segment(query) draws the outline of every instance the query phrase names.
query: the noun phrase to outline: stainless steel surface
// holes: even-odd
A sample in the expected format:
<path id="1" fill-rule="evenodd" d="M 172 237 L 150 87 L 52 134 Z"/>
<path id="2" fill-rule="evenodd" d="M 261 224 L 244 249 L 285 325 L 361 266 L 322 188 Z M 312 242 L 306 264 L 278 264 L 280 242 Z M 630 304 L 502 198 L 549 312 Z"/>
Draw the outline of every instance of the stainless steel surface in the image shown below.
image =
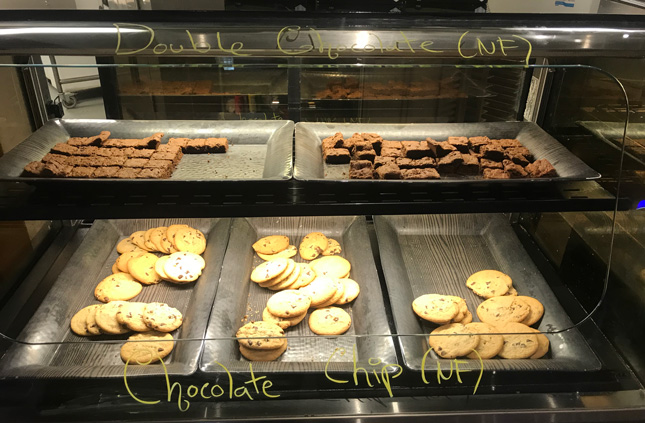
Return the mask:
<path id="1" fill-rule="evenodd" d="M 349 180 L 349 165 L 329 165 L 323 162 L 321 140 L 340 131 L 346 138 L 357 132 L 370 132 L 377 133 L 387 140 L 424 140 L 428 137 L 441 141 L 445 140 L 450 136 L 487 136 L 491 138 L 516 138 L 533 153 L 536 159 L 547 158 L 554 166 L 559 176 L 555 178 L 531 179 L 513 179 L 512 182 L 531 183 L 548 181 L 585 180 L 597 178 L 601 176 L 579 159 L 533 122 L 493 122 L 442 124 L 350 124 L 328 123 L 301 123 L 296 124 L 296 153 L 294 177 L 299 180 L 348 180 L 352 182 L 366 183 L 364 180 Z M 463 177 L 443 177 L 438 180 L 420 181 L 380 180 L 376 183 L 411 183 L 471 182 L 475 180 L 483 180 L 482 176 L 465 176 Z M 508 180 L 484 180 L 488 183 L 508 182 Z"/>
<path id="2" fill-rule="evenodd" d="M 368 361 L 379 359 L 384 363 L 397 363 L 394 347 L 385 313 L 382 293 L 370 245 L 365 219 L 361 217 L 279 217 L 265 218 L 235 219 L 232 226 L 231 238 L 224 262 L 220 284 L 209 323 L 200 369 L 208 373 L 223 373 L 223 368 L 213 362 L 218 361 L 231 371 L 248 371 L 248 361 L 240 355 L 234 333 L 245 323 L 262 318 L 262 312 L 270 296 L 276 293 L 249 281 L 251 270 L 263 261 L 253 253 L 251 246 L 257 239 L 267 235 L 282 234 L 289 236 L 291 244 L 298 246 L 303 236 L 314 231 L 319 231 L 339 241 L 343 249 L 341 256 L 347 259 L 352 265 L 350 277 L 358 282 L 361 288 L 360 294 L 354 302 L 341 307 L 352 316 L 352 325 L 344 335 L 329 337 L 317 336 L 308 327 L 308 316 L 294 328 L 287 328 L 288 350 L 275 362 L 254 362 L 252 368 L 257 372 L 283 373 L 300 372 L 323 372 L 326 368 L 329 373 L 353 370 L 352 349 L 356 344 L 357 364 L 370 368 Z M 346 354 L 334 353 L 337 348 L 344 348 Z M 294 260 L 304 262 L 300 257 L 296 256 Z"/>
<path id="3" fill-rule="evenodd" d="M 621 150 L 623 142 L 624 127 L 624 123 L 616 122 L 590 121 L 579 121 L 578 124 L 615 149 Z M 627 128 L 627 132 L 625 138 L 625 154 L 635 160 L 645 165 L 645 124 L 630 123 Z"/>
<path id="4" fill-rule="evenodd" d="M 455 295 L 465 298 L 473 317 L 477 322 L 476 307 L 484 301 L 465 286 L 465 282 L 470 275 L 480 270 L 491 269 L 499 270 L 511 276 L 513 283 L 519 294 L 537 298 L 545 306 L 545 313 L 537 328 L 545 333 L 571 328 L 573 324 L 539 271 L 523 248 L 504 215 L 474 214 L 456 215 L 378 216 L 374 218 L 381 259 L 398 335 L 428 334 L 437 326 L 421 320 L 412 312 L 411 305 L 416 297 L 425 294 Z M 562 333 L 547 335 L 550 341 L 550 351 L 544 358 L 536 360 L 510 360 L 498 359 L 484 360 L 484 368 L 488 370 L 559 371 L 586 371 L 600 369 L 600 363 L 578 330 L 574 328 Z M 399 336 L 399 341 L 406 366 L 414 370 L 420 370 L 422 358 L 428 347 L 427 336 Z M 470 368 L 478 368 L 479 363 L 467 359 Z M 438 358 L 432 351 L 429 356 Z"/>
<path id="5" fill-rule="evenodd" d="M 20 176 L 25 165 L 32 161 L 39 161 L 57 142 L 64 142 L 71 136 L 87 136 L 96 135 L 102 131 L 111 131 L 111 138 L 143 138 L 158 132 L 165 133 L 161 143 L 166 143 L 170 137 L 202 138 L 207 137 L 227 137 L 230 145 L 227 154 L 188 154 L 184 155 L 169 181 L 178 180 L 237 180 L 290 179 L 292 171 L 292 138 L 294 123 L 290 121 L 127 121 L 105 120 L 64 120 L 56 119 L 50 121 L 7 154 L 0 158 L 0 179 L 17 181 L 38 180 L 43 178 L 24 178 Z"/>
<path id="6" fill-rule="evenodd" d="M 163 282 L 156 285 L 144 286 L 142 292 L 132 301 L 151 302 L 164 302 L 180 310 L 184 316 L 184 324 L 172 334 L 177 341 L 173 351 L 164 361 L 169 374 L 190 375 L 196 370 L 208 318 L 217 287 L 231 223 L 229 219 L 162 219 L 158 220 L 130 220 L 96 221 L 32 318 L 19 335 L 17 343 L 11 347 L 0 363 L 0 378 L 26 377 L 35 378 L 90 378 L 123 377 L 124 367 L 119 355 L 121 345 L 128 335 L 89 337 L 81 337 L 74 334 L 69 327 L 72 316 L 80 309 L 91 304 L 99 304 L 94 295 L 94 289 L 101 280 L 111 274 L 111 268 L 118 256 L 115 245 L 134 231 L 177 223 L 186 223 L 203 231 L 208 241 L 204 257 L 206 265 L 203 273 L 195 283 L 180 285 Z M 155 364 L 146 366 L 128 366 L 128 376 L 163 375 L 164 367 Z"/>

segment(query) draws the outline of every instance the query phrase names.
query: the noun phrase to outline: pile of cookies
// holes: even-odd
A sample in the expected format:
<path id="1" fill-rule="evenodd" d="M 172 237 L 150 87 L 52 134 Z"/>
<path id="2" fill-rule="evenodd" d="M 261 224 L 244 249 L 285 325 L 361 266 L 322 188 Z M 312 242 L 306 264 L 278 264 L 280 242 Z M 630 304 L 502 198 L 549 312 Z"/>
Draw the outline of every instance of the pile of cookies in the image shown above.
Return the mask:
<path id="1" fill-rule="evenodd" d="M 544 307 L 540 301 L 532 297 L 518 295 L 517 291 L 513 288 L 510 276 L 495 270 L 483 270 L 470 276 L 465 284 L 476 294 L 487 299 L 477 307 L 476 314 L 481 322 L 472 322 L 473 318 L 463 298 L 449 295 L 430 294 L 422 295 L 413 301 L 413 311 L 423 319 L 441 325 L 430 333 L 429 344 L 441 358 L 453 358 L 463 356 L 474 359 L 487 359 L 497 356 L 510 359 L 525 358 L 537 359 L 543 357 L 549 350 L 549 340 L 545 335 L 530 326 L 536 324 L 544 315 Z"/>

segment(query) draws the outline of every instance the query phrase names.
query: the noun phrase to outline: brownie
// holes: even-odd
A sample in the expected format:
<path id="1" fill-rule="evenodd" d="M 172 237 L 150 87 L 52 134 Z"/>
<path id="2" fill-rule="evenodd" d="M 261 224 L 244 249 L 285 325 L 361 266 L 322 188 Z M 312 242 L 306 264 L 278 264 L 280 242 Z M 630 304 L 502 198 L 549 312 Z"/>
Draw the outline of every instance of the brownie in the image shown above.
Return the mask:
<path id="1" fill-rule="evenodd" d="M 505 152 L 505 159 L 511 160 L 513 162 L 523 167 L 527 166 L 530 162 L 524 155 L 520 154 L 515 154 L 507 149 Z"/>
<path id="2" fill-rule="evenodd" d="M 483 136 L 478 136 L 474 137 L 471 137 L 468 139 L 469 141 L 470 148 L 476 152 L 479 152 L 481 147 L 488 144 L 490 141 L 489 137 Z"/>
<path id="3" fill-rule="evenodd" d="M 51 163 L 56 162 L 64 164 L 68 164 L 70 157 L 65 155 L 48 153 L 43 157 L 42 161 L 45 163 Z"/>
<path id="4" fill-rule="evenodd" d="M 127 157 L 132 158 L 144 158 L 148 159 L 155 153 L 155 149 L 134 149 L 130 150 L 130 154 L 127 155 Z"/>
<path id="5" fill-rule="evenodd" d="M 228 138 L 207 138 L 205 141 L 205 153 L 226 153 L 228 149 Z"/>
<path id="6" fill-rule="evenodd" d="M 371 149 L 372 150 L 359 150 L 355 151 L 352 155 L 352 159 L 357 160 L 368 160 L 371 162 L 373 162 L 376 156 L 376 154 L 375 150 Z"/>
<path id="7" fill-rule="evenodd" d="M 132 158 L 126 160 L 123 166 L 125 167 L 132 168 L 142 168 L 146 165 L 149 160 L 150 159 L 140 158 Z"/>
<path id="8" fill-rule="evenodd" d="M 437 168 L 440 174 L 457 173 L 460 166 L 463 162 L 463 158 L 461 153 L 457 151 L 454 151 L 438 160 L 437 164 Z"/>
<path id="9" fill-rule="evenodd" d="M 510 160 L 503 160 L 504 171 L 509 175 L 510 178 L 523 178 L 528 176 L 528 174 L 523 167 L 519 165 L 514 163 Z"/>
<path id="10" fill-rule="evenodd" d="M 374 168 L 377 168 L 381 166 L 386 164 L 391 163 L 395 164 L 395 160 L 397 160 L 393 157 L 390 157 L 376 156 L 374 160 Z"/>
<path id="11" fill-rule="evenodd" d="M 72 169 L 70 177 L 81 178 L 91 178 L 96 169 L 92 167 L 78 166 L 77 166 Z"/>
<path id="12" fill-rule="evenodd" d="M 371 143 L 373 149 L 378 153 L 379 155 L 382 147 L 383 140 L 381 136 L 375 133 L 361 133 L 361 135 L 365 141 L 367 141 Z"/>
<path id="13" fill-rule="evenodd" d="M 440 158 L 445 156 L 453 152 L 457 151 L 457 148 L 446 141 L 440 142 L 434 140 L 428 137 L 427 141 L 428 145 L 434 153 L 434 157 Z"/>
<path id="14" fill-rule="evenodd" d="M 115 157 L 108 157 L 102 158 L 102 166 L 123 166 L 126 161 L 127 160 L 125 156 L 117 157 L 119 156 Z"/>
<path id="15" fill-rule="evenodd" d="M 429 157 L 425 157 L 420 159 L 397 158 L 395 162 L 401 169 L 422 168 L 433 168 L 436 164 L 435 159 Z"/>
<path id="16" fill-rule="evenodd" d="M 499 145 L 503 148 L 507 148 L 522 147 L 522 144 L 516 139 L 500 139 L 496 140 L 491 140 L 491 143 L 495 145 Z"/>
<path id="17" fill-rule="evenodd" d="M 142 167 L 147 168 L 165 168 L 174 169 L 174 165 L 172 161 L 170 160 L 155 160 L 151 159 Z"/>
<path id="18" fill-rule="evenodd" d="M 171 152 L 168 152 L 158 151 L 152 154 L 150 158 L 152 160 L 168 160 L 172 161 L 173 165 L 177 166 L 182 156 L 183 158 L 183 152 L 182 154 L 180 150 L 175 153 Z"/>
<path id="19" fill-rule="evenodd" d="M 355 170 L 361 169 L 364 168 L 370 168 L 370 171 L 373 167 L 373 163 L 371 161 L 367 160 L 352 160 L 350 163 L 350 170 L 354 169 Z"/>
<path id="20" fill-rule="evenodd" d="M 436 169 L 430 168 L 419 169 L 417 168 L 410 169 L 401 169 L 402 179 L 440 179 L 440 176 Z"/>
<path id="21" fill-rule="evenodd" d="M 57 143 L 50 151 L 50 153 L 62 155 L 68 155 L 66 156 L 75 155 L 78 151 L 78 147 L 73 146 L 66 143 Z"/>
<path id="22" fill-rule="evenodd" d="M 467 137 L 450 136 L 447 141 L 450 145 L 454 146 L 459 152 L 466 154 L 469 152 L 469 142 Z"/>
<path id="23" fill-rule="evenodd" d="M 167 144 L 167 145 L 177 147 L 179 147 L 183 149 L 186 148 L 187 144 L 189 140 L 188 138 L 170 138 Z"/>
<path id="24" fill-rule="evenodd" d="M 182 148 L 179 146 L 168 144 L 161 144 L 156 150 L 156 152 L 168 152 L 176 154 L 180 154 L 183 155 Z"/>
<path id="25" fill-rule="evenodd" d="M 96 155 L 100 149 L 99 147 L 93 146 L 87 146 L 85 147 L 78 147 L 77 150 L 76 156 L 89 156 Z"/>
<path id="26" fill-rule="evenodd" d="M 373 172 L 372 168 L 364 167 L 365 168 L 354 169 L 350 169 L 349 173 L 350 179 L 373 179 Z"/>
<path id="27" fill-rule="evenodd" d="M 480 165 L 482 169 L 486 168 L 497 169 L 503 169 L 503 166 L 501 162 L 498 162 L 483 158 L 481 158 L 480 161 Z"/>
<path id="28" fill-rule="evenodd" d="M 97 148 L 93 154 L 91 155 L 94 155 L 102 157 L 113 157 L 114 155 L 118 155 L 118 153 L 115 154 L 115 152 L 119 151 L 122 155 L 122 149 L 114 148 Z"/>
<path id="29" fill-rule="evenodd" d="M 418 159 L 430 156 L 430 148 L 427 142 L 413 141 L 402 141 L 402 147 L 401 152 L 403 157 L 414 159 Z"/>
<path id="30" fill-rule="evenodd" d="M 45 163 L 37 161 L 34 161 L 27 164 L 24 169 L 25 175 L 26 176 L 42 176 L 42 175 L 44 171 Z"/>
<path id="31" fill-rule="evenodd" d="M 323 147 L 328 146 L 327 148 L 343 148 L 343 137 L 342 133 L 338 132 L 333 135 L 322 140 L 322 143 Z"/>
<path id="32" fill-rule="evenodd" d="M 42 174 L 42 176 L 53 177 L 67 177 L 71 174 L 73 167 L 60 162 L 54 161 L 53 162 L 45 163 Z"/>
<path id="33" fill-rule="evenodd" d="M 116 166 L 102 166 L 104 167 L 100 167 L 96 168 L 92 176 L 94 178 L 113 178 L 120 168 Z"/>
<path id="34" fill-rule="evenodd" d="M 483 171 L 483 175 L 484 179 L 508 179 L 511 177 L 502 169 L 495 169 L 485 168 Z"/>
<path id="35" fill-rule="evenodd" d="M 205 139 L 195 138 L 197 139 L 189 139 L 184 150 L 185 154 L 200 154 L 206 152 L 206 148 Z"/>
<path id="36" fill-rule="evenodd" d="M 343 141 L 343 148 L 345 148 L 349 150 L 352 150 L 355 143 L 358 142 L 364 141 L 362 137 L 359 133 L 354 133 L 351 137 L 344 140 Z"/>
<path id="37" fill-rule="evenodd" d="M 387 148 L 400 149 L 402 148 L 402 145 L 400 141 L 391 141 L 383 140 L 382 143 L 382 147 L 383 149 Z"/>
<path id="38" fill-rule="evenodd" d="M 503 148 L 498 145 L 491 144 L 480 147 L 480 153 L 482 154 L 482 158 L 484 158 L 495 161 L 500 162 L 504 159 L 504 155 L 505 153 Z"/>
<path id="39" fill-rule="evenodd" d="M 353 144 L 353 152 L 359 151 L 374 150 L 371 143 L 368 141 L 358 141 Z"/>
<path id="40" fill-rule="evenodd" d="M 172 173 L 170 169 L 158 168 L 147 168 L 141 170 L 137 177 L 138 178 L 166 179 L 170 178 Z"/>
<path id="41" fill-rule="evenodd" d="M 375 174 L 377 175 L 379 179 L 401 179 L 401 171 L 397 165 L 389 163 L 379 167 L 375 170 Z"/>
<path id="42" fill-rule="evenodd" d="M 381 150 L 381 155 L 382 157 L 395 158 L 401 157 L 401 149 L 396 148 L 382 147 Z"/>
<path id="43" fill-rule="evenodd" d="M 530 162 L 534 160 L 534 157 L 532 153 L 527 148 L 522 146 L 523 147 L 516 147 L 508 148 L 504 151 L 507 155 L 508 156 L 513 156 L 520 155 Z"/>
<path id="44" fill-rule="evenodd" d="M 130 179 L 137 178 L 141 171 L 141 169 L 137 168 L 120 168 L 114 176 L 115 178 Z"/>
<path id="45" fill-rule="evenodd" d="M 109 138 L 110 132 L 106 131 L 102 131 L 99 135 L 88 137 L 70 137 L 67 142 L 69 145 L 78 147 L 85 146 L 99 146 Z"/>
<path id="46" fill-rule="evenodd" d="M 344 148 L 334 148 L 332 149 L 328 149 L 323 152 L 323 156 L 326 163 L 333 164 L 345 164 L 350 162 L 351 157 L 348 150 Z"/>
<path id="47" fill-rule="evenodd" d="M 469 154 L 462 154 L 463 163 L 459 166 L 459 173 L 465 175 L 478 175 L 480 171 L 480 167 L 479 160 L 476 156 Z"/>
<path id="48" fill-rule="evenodd" d="M 528 165 L 525 169 L 531 177 L 535 178 L 552 177 L 558 177 L 557 173 L 555 169 L 550 162 L 546 159 L 540 159 Z"/>

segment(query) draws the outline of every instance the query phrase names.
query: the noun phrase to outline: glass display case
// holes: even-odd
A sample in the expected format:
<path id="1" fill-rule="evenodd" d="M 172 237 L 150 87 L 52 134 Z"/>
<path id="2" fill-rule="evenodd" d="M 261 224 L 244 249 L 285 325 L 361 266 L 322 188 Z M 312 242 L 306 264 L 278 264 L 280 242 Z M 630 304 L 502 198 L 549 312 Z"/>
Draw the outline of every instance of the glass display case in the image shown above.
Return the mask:
<path id="1" fill-rule="evenodd" d="M 0 408 L 15 421 L 179 421 L 320 419 L 350 421 L 443 419 L 447 421 L 641 421 L 645 418 L 642 328 L 645 278 L 643 137 L 640 132 L 644 23 L 640 17 L 505 15 L 276 14 L 188 12 L 9 12 L 0 15 L 0 70 L 11 78 L 15 107 L 3 108 L 0 167 L 2 253 L 0 257 Z M 66 64 L 99 68 L 106 118 L 55 116 L 61 110 L 44 101 L 41 55 L 94 56 L 97 64 Z M 15 127 L 27 119 L 28 130 Z"/>

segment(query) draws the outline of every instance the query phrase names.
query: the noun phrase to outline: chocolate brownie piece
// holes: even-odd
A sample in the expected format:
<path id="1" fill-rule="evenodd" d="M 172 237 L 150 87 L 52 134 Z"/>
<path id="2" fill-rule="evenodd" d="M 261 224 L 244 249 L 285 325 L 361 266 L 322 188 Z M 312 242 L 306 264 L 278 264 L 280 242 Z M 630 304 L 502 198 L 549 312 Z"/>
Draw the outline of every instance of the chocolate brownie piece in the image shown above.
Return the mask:
<path id="1" fill-rule="evenodd" d="M 64 164 L 68 164 L 68 163 L 70 156 L 48 153 L 43 157 L 42 162 L 47 163 L 57 162 L 60 163 Z"/>
<path id="2" fill-rule="evenodd" d="M 471 149 L 478 153 L 479 152 L 481 147 L 485 145 L 489 144 L 490 140 L 488 137 L 484 136 L 478 136 L 474 137 L 469 137 L 469 144 Z"/>
<path id="3" fill-rule="evenodd" d="M 142 168 L 146 165 L 149 160 L 150 159 L 140 158 L 130 158 L 132 159 L 127 159 L 124 164 L 123 167 L 132 168 Z"/>
<path id="4" fill-rule="evenodd" d="M 523 167 L 527 166 L 530 162 L 526 157 L 521 154 L 515 154 L 509 150 L 513 150 L 511 149 L 507 149 L 505 152 L 505 159 L 510 160 L 516 164 L 517 164 Z"/>
<path id="5" fill-rule="evenodd" d="M 174 165 L 172 161 L 170 160 L 156 160 L 150 159 L 144 166 L 144 168 L 165 168 L 174 169 Z"/>
<path id="6" fill-rule="evenodd" d="M 390 163 L 395 164 L 395 160 L 397 160 L 393 157 L 389 157 L 377 156 L 374 160 L 374 167 L 375 169 L 383 165 Z"/>
<path id="7" fill-rule="evenodd" d="M 44 172 L 45 163 L 37 161 L 32 161 L 25 166 L 24 171 L 25 176 L 42 176 Z"/>
<path id="8" fill-rule="evenodd" d="M 413 168 L 411 169 L 402 169 L 401 172 L 403 179 L 414 179 L 418 180 L 431 179 L 440 179 L 440 176 L 436 169 L 430 168 L 419 169 L 417 168 Z"/>
<path id="9" fill-rule="evenodd" d="M 414 159 L 419 159 L 425 157 L 431 156 L 430 148 L 427 142 L 413 141 L 402 141 L 402 147 L 401 152 L 403 157 Z"/>
<path id="10" fill-rule="evenodd" d="M 99 147 L 93 146 L 87 146 L 85 147 L 78 147 L 77 150 L 76 156 L 89 156 L 96 155 L 100 149 Z"/>
<path id="11" fill-rule="evenodd" d="M 364 167 L 365 168 L 355 169 L 350 169 L 349 175 L 351 180 L 352 179 L 373 179 L 373 172 L 372 168 Z"/>
<path id="12" fill-rule="evenodd" d="M 77 166 L 72 169 L 70 177 L 81 178 L 91 178 L 96 169 L 92 167 L 78 166 Z"/>
<path id="13" fill-rule="evenodd" d="M 511 177 L 502 169 L 497 169 L 485 168 L 483 171 L 483 175 L 484 179 L 508 179 Z"/>
<path id="14" fill-rule="evenodd" d="M 531 177 L 535 178 L 554 177 L 558 176 L 557 172 L 550 162 L 546 159 L 540 159 L 528 165 L 525 169 Z"/>
<path id="15" fill-rule="evenodd" d="M 46 163 L 43 169 L 42 176 L 51 177 L 67 177 L 71 174 L 73 167 L 60 162 L 54 161 Z"/>
<path id="16" fill-rule="evenodd" d="M 401 171 L 399 167 L 392 163 L 388 163 L 377 168 L 374 173 L 378 176 L 379 179 L 401 179 Z"/>
<path id="17" fill-rule="evenodd" d="M 454 151 L 443 157 L 437 162 L 437 168 L 440 174 L 452 174 L 457 173 L 460 166 L 463 162 L 463 158 L 461 153 L 457 151 Z"/>
<path id="18" fill-rule="evenodd" d="M 435 153 L 434 156 L 438 158 L 443 157 L 453 152 L 457 151 L 457 148 L 446 141 L 441 142 L 428 138 L 427 141 L 429 148 Z"/>
<path id="19" fill-rule="evenodd" d="M 362 142 L 363 140 L 362 136 L 358 133 L 354 133 L 351 137 L 344 140 L 343 141 L 343 148 L 345 148 L 351 151 L 353 147 L 356 142 Z"/>
<path id="20" fill-rule="evenodd" d="M 469 142 L 467 137 L 450 136 L 447 141 L 450 145 L 454 146 L 458 151 L 462 153 L 467 154 L 469 149 Z"/>
<path id="21" fill-rule="evenodd" d="M 356 170 L 364 168 L 368 168 L 372 169 L 373 167 L 373 163 L 368 160 L 352 160 L 350 163 L 350 170 L 354 169 Z"/>
<path id="22" fill-rule="evenodd" d="M 422 168 L 433 168 L 436 164 L 435 159 L 429 157 L 426 157 L 419 159 L 397 158 L 395 162 L 401 169 Z"/>
<path id="23" fill-rule="evenodd" d="M 507 148 L 504 152 L 508 155 L 506 156 L 513 155 L 520 155 L 530 162 L 534 160 L 534 157 L 530 150 L 525 147 L 521 146 L 523 147 L 517 147 Z"/>
<path id="24" fill-rule="evenodd" d="M 154 149 L 133 149 L 129 155 L 126 157 L 135 158 L 145 158 L 149 159 L 155 151 Z"/>
<path id="25" fill-rule="evenodd" d="M 480 165 L 479 160 L 476 156 L 469 154 L 462 154 L 463 163 L 460 165 L 459 170 L 460 173 L 466 175 L 475 175 L 479 174 L 480 170 Z"/>
<path id="26" fill-rule="evenodd" d="M 503 148 L 509 148 L 522 147 L 522 144 L 516 139 L 500 139 L 496 140 L 492 140 L 491 143 L 494 144 L 499 145 Z"/>
<path id="27" fill-rule="evenodd" d="M 170 138 L 167 144 L 171 146 L 182 148 L 182 150 L 186 148 L 189 140 L 188 138 Z"/>
<path id="28" fill-rule="evenodd" d="M 114 156 L 112 150 L 117 151 L 122 151 L 122 149 L 112 148 L 97 148 L 93 155 L 99 156 L 102 157 L 110 157 Z"/>
<path id="29" fill-rule="evenodd" d="M 206 152 L 205 139 L 199 138 L 194 139 L 189 139 L 184 150 L 185 154 L 201 154 Z"/>
<path id="30" fill-rule="evenodd" d="M 179 146 L 168 144 L 161 144 L 156 150 L 156 152 L 168 152 L 176 154 L 180 154 L 183 155 L 182 148 Z"/>
<path id="31" fill-rule="evenodd" d="M 141 169 L 137 168 L 120 168 L 114 176 L 115 178 L 128 179 L 132 179 L 137 178 L 141 171 Z"/>
<path id="32" fill-rule="evenodd" d="M 88 137 L 70 137 L 67 142 L 69 145 L 78 147 L 83 146 L 99 146 L 108 139 L 110 135 L 110 131 L 102 131 L 99 135 Z"/>
<path id="33" fill-rule="evenodd" d="M 500 162 L 504 159 L 504 149 L 500 145 L 492 144 L 488 144 L 480 148 L 480 153 L 482 154 L 482 158 L 484 158 L 495 161 Z"/>
<path id="34" fill-rule="evenodd" d="M 183 154 L 181 151 L 175 152 L 176 153 L 170 152 L 157 151 L 149 158 L 152 160 L 168 160 L 172 161 L 173 165 L 176 166 L 179 162 Z"/>
<path id="35" fill-rule="evenodd" d="M 381 147 L 381 156 L 383 157 L 396 158 L 401 157 L 402 153 L 401 154 L 401 149 L 385 147 Z"/>
<path id="36" fill-rule="evenodd" d="M 503 169 L 503 166 L 501 162 L 498 162 L 483 158 L 481 158 L 480 161 L 480 165 L 482 169 L 488 168 L 495 169 Z"/>
<path id="37" fill-rule="evenodd" d="M 378 153 L 376 154 L 380 154 L 381 148 L 382 148 L 383 138 L 379 135 L 375 133 L 361 133 L 361 135 L 365 141 L 371 142 L 372 148 Z"/>
<path id="38" fill-rule="evenodd" d="M 359 151 L 374 150 L 371 143 L 368 141 L 358 141 L 353 144 L 353 152 Z"/>
<path id="39" fill-rule="evenodd" d="M 206 138 L 205 141 L 205 153 L 226 153 L 228 149 L 228 138 Z"/>
<path id="40" fill-rule="evenodd" d="M 371 162 L 373 162 L 376 156 L 376 154 L 375 150 L 371 149 L 367 150 L 356 150 L 352 155 L 352 159 L 357 160 L 368 160 Z"/>
<path id="41" fill-rule="evenodd" d="M 99 167 L 95 169 L 94 173 L 92 175 L 93 178 L 113 178 L 120 168 L 115 166 L 102 166 L 104 167 Z"/>
<path id="42" fill-rule="evenodd" d="M 338 132 L 333 135 L 329 137 L 327 137 L 322 140 L 322 144 L 324 148 L 343 148 L 343 136 L 341 132 Z"/>
<path id="43" fill-rule="evenodd" d="M 402 147 L 401 141 L 393 141 L 383 140 L 382 143 L 382 147 L 383 149 L 388 148 L 397 149 L 401 149 Z"/>
<path id="44" fill-rule="evenodd" d="M 78 152 L 78 147 L 73 146 L 66 143 L 58 143 L 51 148 L 50 153 L 71 156 L 69 155 L 74 155 Z"/>
<path id="45" fill-rule="evenodd" d="M 142 170 L 137 176 L 137 178 L 167 179 L 171 177 L 172 172 L 168 169 L 160 168 L 147 168 Z"/>
<path id="46" fill-rule="evenodd" d="M 502 163 L 504 167 L 504 171 L 508 174 L 510 178 L 523 178 L 528 176 L 528 174 L 523 167 L 519 165 L 514 163 L 510 160 L 504 160 Z"/>
<path id="47" fill-rule="evenodd" d="M 104 157 L 102 161 L 102 166 L 123 166 L 126 161 L 127 160 L 125 156 L 118 156 L 114 157 Z"/>
<path id="48" fill-rule="evenodd" d="M 331 164 L 344 164 L 349 163 L 351 158 L 350 154 L 348 149 L 343 148 L 335 148 L 331 149 L 323 150 L 323 157 L 325 162 Z"/>

